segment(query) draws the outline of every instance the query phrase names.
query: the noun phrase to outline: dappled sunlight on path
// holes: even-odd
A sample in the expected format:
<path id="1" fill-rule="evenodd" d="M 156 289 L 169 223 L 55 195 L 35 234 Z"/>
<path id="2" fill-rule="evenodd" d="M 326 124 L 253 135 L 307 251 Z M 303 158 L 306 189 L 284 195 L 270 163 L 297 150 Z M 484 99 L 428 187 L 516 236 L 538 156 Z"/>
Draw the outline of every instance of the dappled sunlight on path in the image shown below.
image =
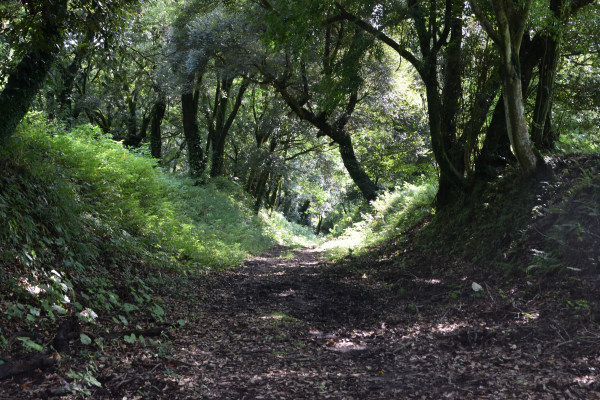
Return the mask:
<path id="1" fill-rule="evenodd" d="M 452 301 L 455 291 L 443 280 L 428 276 L 404 275 L 404 292 L 392 291 L 383 283 L 363 278 L 364 272 L 323 262 L 314 248 L 292 251 L 279 247 L 268 254 L 248 260 L 244 266 L 197 281 L 197 291 L 206 293 L 202 304 L 189 310 L 190 321 L 176 342 L 182 353 L 172 352 L 175 359 L 186 360 L 177 369 L 182 397 L 192 389 L 185 389 L 186 384 L 192 385 L 195 398 L 300 398 L 378 399 L 389 398 L 522 398 L 525 392 L 531 398 L 553 398 L 568 389 L 573 396 L 582 396 L 594 386 L 595 375 L 570 372 L 600 370 L 600 358 L 573 359 L 569 370 L 554 343 L 539 341 L 544 325 L 523 324 L 523 318 L 506 318 L 513 310 L 499 309 L 493 312 L 494 305 L 463 292 L 456 301 Z"/>
<path id="2" fill-rule="evenodd" d="M 138 341 L 128 344 L 117 341 L 106 348 L 98 360 L 96 376 L 103 387 L 94 389 L 90 398 L 99 399 L 125 398 L 188 399 L 438 399 L 513 399 L 600 398 L 598 387 L 600 332 L 592 324 L 582 329 L 573 326 L 572 311 L 558 312 L 553 298 L 528 294 L 518 298 L 519 287 L 496 289 L 478 277 L 486 289 L 485 293 L 474 291 L 467 267 L 454 277 L 450 270 L 436 270 L 423 264 L 428 261 L 421 257 L 411 264 L 419 266 L 398 268 L 391 259 L 362 258 L 329 263 L 320 259 L 320 253 L 314 249 L 295 250 L 279 247 L 236 268 L 190 278 L 163 295 L 170 308 L 169 320 L 185 322 L 174 326 L 152 345 Z"/>

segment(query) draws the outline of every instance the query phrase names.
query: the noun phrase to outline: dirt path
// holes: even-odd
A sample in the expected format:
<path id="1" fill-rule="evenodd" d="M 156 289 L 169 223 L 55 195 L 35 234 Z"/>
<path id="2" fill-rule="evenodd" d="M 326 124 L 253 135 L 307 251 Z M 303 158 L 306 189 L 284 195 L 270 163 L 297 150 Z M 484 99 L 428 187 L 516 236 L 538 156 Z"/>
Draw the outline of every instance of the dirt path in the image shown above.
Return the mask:
<path id="1" fill-rule="evenodd" d="M 170 336 L 152 345 L 119 341 L 107 344 L 101 357 L 92 358 L 90 372 L 103 386 L 81 397 L 97 399 L 514 399 L 600 399 L 598 379 L 600 338 L 597 325 L 584 320 L 572 310 L 558 310 L 554 298 L 541 298 L 532 291 L 522 296 L 498 295 L 506 292 L 486 284 L 486 295 L 473 292 L 470 279 L 441 277 L 414 260 L 415 269 L 394 267 L 391 261 L 374 261 L 368 265 L 353 262 L 335 265 L 323 263 L 312 249 L 293 252 L 279 248 L 238 268 L 191 279 L 187 283 L 170 289 L 170 321 L 187 320 L 184 327 L 170 330 Z M 39 379 L 4 382 L 6 391 L 0 390 L 0 398 L 77 398 L 58 389 L 69 367 L 64 363 L 61 371 L 45 373 Z M 85 385 L 85 377 L 80 377 L 76 384 Z M 85 370 L 83 363 L 77 371 Z"/>
<path id="2" fill-rule="evenodd" d="M 469 282 L 441 282 L 428 276 L 420 278 L 408 271 L 394 277 L 395 285 L 371 278 L 369 269 L 324 264 L 314 251 L 306 249 L 292 253 L 280 248 L 260 258 L 251 259 L 242 267 L 197 280 L 195 290 L 200 301 L 186 304 L 191 308 L 181 313 L 190 321 L 185 328 L 177 331 L 173 346 L 168 352 L 173 362 L 159 366 L 148 364 L 154 379 L 140 371 L 139 379 L 126 387 L 136 387 L 149 397 L 219 399 L 361 399 L 448 398 L 525 399 L 600 398 L 597 381 L 600 368 L 598 337 L 588 334 L 576 342 L 573 329 L 558 314 L 547 313 L 535 295 L 521 303 L 491 295 L 474 296 Z M 113 382 L 106 381 L 105 388 L 114 387 Z M 112 393 L 122 398 L 123 389 Z"/>

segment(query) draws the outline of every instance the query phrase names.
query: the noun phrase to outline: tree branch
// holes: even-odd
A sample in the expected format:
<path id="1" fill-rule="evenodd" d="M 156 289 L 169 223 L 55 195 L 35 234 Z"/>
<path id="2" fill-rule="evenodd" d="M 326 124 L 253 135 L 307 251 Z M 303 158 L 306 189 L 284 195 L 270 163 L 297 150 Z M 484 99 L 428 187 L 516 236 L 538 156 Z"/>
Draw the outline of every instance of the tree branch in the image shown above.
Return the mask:
<path id="1" fill-rule="evenodd" d="M 500 37 L 498 33 L 494 28 L 490 21 L 485 15 L 479 6 L 478 0 L 474 0 L 469 4 L 471 4 L 473 12 L 488 35 L 489 35 L 493 42 L 500 46 L 502 42 Z"/>
<path id="2" fill-rule="evenodd" d="M 335 6 L 339 9 L 341 17 L 351 22 L 366 32 L 377 38 L 389 46 L 401 56 L 411 63 L 417 70 L 422 70 L 423 66 L 421 61 L 399 44 L 393 39 L 371 25 L 363 21 L 354 15 L 348 12 L 339 2 L 335 2 Z"/>

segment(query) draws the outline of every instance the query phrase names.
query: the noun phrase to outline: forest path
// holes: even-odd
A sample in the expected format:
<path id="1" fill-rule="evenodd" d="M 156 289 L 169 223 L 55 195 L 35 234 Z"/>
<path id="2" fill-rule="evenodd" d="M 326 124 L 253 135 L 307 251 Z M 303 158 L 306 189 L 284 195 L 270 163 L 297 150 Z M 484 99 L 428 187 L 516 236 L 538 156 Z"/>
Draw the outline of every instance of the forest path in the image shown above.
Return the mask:
<path id="1" fill-rule="evenodd" d="M 499 297 L 492 289 L 484 296 L 473 295 L 470 281 L 461 278 L 453 282 L 431 279 L 431 267 L 420 277 L 392 266 L 394 285 L 370 276 L 369 270 L 352 263 L 342 264 L 325 263 L 313 249 L 293 251 L 277 247 L 267 254 L 247 261 L 244 266 L 194 279 L 196 301 L 181 302 L 181 316 L 190 322 L 177 331 L 169 355 L 173 361 L 165 366 L 169 376 L 153 384 L 167 398 L 244 399 L 376 399 L 433 398 L 467 399 L 474 398 L 549 398 L 600 398 L 596 379 L 600 366 L 597 338 L 588 335 L 584 346 L 568 338 L 568 322 L 538 301 L 538 295 L 522 302 Z M 391 268 L 380 265 L 382 271 Z"/>
<path id="2" fill-rule="evenodd" d="M 73 336 L 71 341 L 72 357 L 67 356 L 53 368 L 39 369 L 0 383 L 0 400 L 17 399 L 197 399 L 600 399 L 600 330 L 594 302 L 600 295 L 600 278 L 595 274 L 586 279 L 566 281 L 569 285 L 538 287 L 530 281 L 506 283 L 506 279 L 457 259 L 445 259 L 404 248 L 401 257 L 389 257 L 390 250 L 383 248 L 364 257 L 333 263 L 323 261 L 319 253 L 311 249 L 292 250 L 281 247 L 247 261 L 243 266 L 199 276 L 162 276 L 163 282 L 172 282 L 153 294 L 169 311 L 160 336 L 147 334 L 145 340 L 123 338 L 123 333 L 110 333 L 105 323 L 93 328 L 106 338 L 102 347 L 92 351 Z M 136 326 L 156 323 L 139 314 Z M 485 291 L 473 291 L 472 282 L 480 282 Z M 567 303 L 564 298 L 583 299 Z M 83 327 L 89 334 L 93 327 Z"/>
<path id="3" fill-rule="evenodd" d="M 187 361 L 191 365 L 199 362 L 199 371 L 190 370 L 200 388 L 197 393 L 203 398 L 279 398 L 283 399 L 302 398 L 393 398 L 398 387 L 393 384 L 393 377 L 384 358 L 393 359 L 395 354 L 385 354 L 385 324 L 382 319 L 385 301 L 372 291 L 338 279 L 320 258 L 318 253 L 311 249 L 293 251 L 280 247 L 264 255 L 247 261 L 244 266 L 223 272 L 199 283 L 206 295 L 195 313 L 197 331 L 176 342 L 176 347 L 193 348 Z"/>

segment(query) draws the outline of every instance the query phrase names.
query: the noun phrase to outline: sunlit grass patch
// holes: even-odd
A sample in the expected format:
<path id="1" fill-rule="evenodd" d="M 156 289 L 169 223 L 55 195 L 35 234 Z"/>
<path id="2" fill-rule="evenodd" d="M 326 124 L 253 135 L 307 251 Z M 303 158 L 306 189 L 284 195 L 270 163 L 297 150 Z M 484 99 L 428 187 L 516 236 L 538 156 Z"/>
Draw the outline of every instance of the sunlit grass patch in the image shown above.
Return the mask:
<path id="1" fill-rule="evenodd" d="M 277 212 L 270 216 L 263 212 L 256 217 L 248 205 L 252 203 L 239 185 L 223 178 L 214 180 L 205 185 L 197 186 L 189 179 L 164 173 L 153 159 L 129 151 L 90 125 L 82 125 L 70 131 L 48 124 L 42 115 L 30 115 L 4 156 L 24 175 L 19 179 L 30 194 L 25 194 L 24 202 L 42 199 L 47 203 L 35 208 L 33 204 L 16 205 L 7 203 L 5 208 L 11 211 L 22 210 L 18 215 L 7 215 L 9 230 L 0 233 L 7 241 L 16 240 L 22 248 L 20 255 L 24 260 L 33 259 L 40 254 L 39 243 L 55 236 L 61 244 L 77 250 L 81 243 L 89 244 L 87 261 L 92 261 L 107 246 L 113 247 L 112 254 L 142 259 L 160 264 L 168 263 L 176 267 L 199 270 L 237 265 L 250 255 L 257 254 L 277 244 L 304 246 L 314 245 L 316 239 L 310 229 L 290 223 Z M 0 198 L 0 205 L 19 197 L 23 188 L 5 182 L 14 192 L 4 192 L 12 199 Z M 23 240 L 23 235 L 36 236 L 40 239 Z M 70 258 L 83 264 L 79 253 Z M 40 218 L 46 225 L 38 230 Z M 97 243 L 98 236 L 104 236 L 103 243 Z"/>
<path id="2" fill-rule="evenodd" d="M 409 229 L 425 217 L 433 212 L 433 203 L 437 190 L 436 183 L 429 182 L 419 185 L 407 184 L 394 190 L 383 193 L 371 204 L 370 212 L 361 214 L 361 220 L 346 228 L 341 235 L 335 237 L 321 245 L 320 249 L 324 251 L 332 258 L 339 258 L 349 255 L 359 254 L 368 247 L 397 236 Z"/>

